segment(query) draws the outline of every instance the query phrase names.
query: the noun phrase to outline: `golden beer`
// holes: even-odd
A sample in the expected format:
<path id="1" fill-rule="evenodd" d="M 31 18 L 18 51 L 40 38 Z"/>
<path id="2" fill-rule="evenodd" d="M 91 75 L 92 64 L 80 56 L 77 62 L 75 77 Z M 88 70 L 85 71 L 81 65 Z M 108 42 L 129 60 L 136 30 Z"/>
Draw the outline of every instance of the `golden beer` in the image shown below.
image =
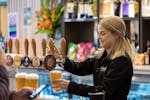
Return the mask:
<path id="1" fill-rule="evenodd" d="M 19 90 L 25 86 L 25 78 L 27 74 L 23 72 L 24 73 L 17 73 L 15 76 L 16 82 L 16 86 L 17 90 Z"/>
<path id="2" fill-rule="evenodd" d="M 28 87 L 32 87 L 33 89 L 37 89 L 39 84 L 39 75 L 35 73 L 31 73 L 27 75 L 26 78 L 26 86 Z"/>
<path id="3" fill-rule="evenodd" d="M 61 79 L 62 77 L 61 71 L 50 71 L 50 78 L 51 82 L 56 79 Z M 55 91 L 59 91 L 60 89 L 61 88 L 56 88 L 54 83 L 53 85 L 52 83 L 52 90 Z"/>

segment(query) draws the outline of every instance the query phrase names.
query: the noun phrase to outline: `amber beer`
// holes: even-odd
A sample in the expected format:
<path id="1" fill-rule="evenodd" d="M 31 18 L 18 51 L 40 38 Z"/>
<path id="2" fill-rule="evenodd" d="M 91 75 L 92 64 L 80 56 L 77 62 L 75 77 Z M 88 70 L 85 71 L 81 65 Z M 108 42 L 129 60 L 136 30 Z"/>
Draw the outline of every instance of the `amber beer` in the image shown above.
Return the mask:
<path id="1" fill-rule="evenodd" d="M 24 73 L 17 73 L 15 76 L 16 82 L 16 86 L 17 90 L 19 90 L 25 86 L 25 78 L 27 74 L 23 72 Z"/>
<path id="2" fill-rule="evenodd" d="M 27 75 L 26 78 L 26 86 L 29 87 L 34 88 L 32 89 L 37 89 L 39 84 L 39 75 L 35 73 L 31 73 Z"/>
<path id="3" fill-rule="evenodd" d="M 51 82 L 56 79 L 61 79 L 62 77 L 61 71 L 55 70 L 54 71 L 50 71 L 50 78 Z M 60 90 L 60 88 L 56 88 L 54 83 L 53 85 L 52 83 L 52 90 L 55 92 Z"/>

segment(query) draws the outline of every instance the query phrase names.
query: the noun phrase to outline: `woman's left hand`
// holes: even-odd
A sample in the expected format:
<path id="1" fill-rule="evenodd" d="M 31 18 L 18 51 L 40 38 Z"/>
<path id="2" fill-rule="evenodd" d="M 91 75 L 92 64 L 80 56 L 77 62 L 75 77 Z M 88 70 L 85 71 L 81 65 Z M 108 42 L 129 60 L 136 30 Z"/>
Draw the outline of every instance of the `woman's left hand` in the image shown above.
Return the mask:
<path id="1" fill-rule="evenodd" d="M 71 80 L 58 79 L 52 81 L 52 86 L 54 86 L 54 88 L 60 88 L 60 90 L 68 89 L 68 88 L 70 81 Z M 53 85 L 54 84 L 56 85 Z"/>

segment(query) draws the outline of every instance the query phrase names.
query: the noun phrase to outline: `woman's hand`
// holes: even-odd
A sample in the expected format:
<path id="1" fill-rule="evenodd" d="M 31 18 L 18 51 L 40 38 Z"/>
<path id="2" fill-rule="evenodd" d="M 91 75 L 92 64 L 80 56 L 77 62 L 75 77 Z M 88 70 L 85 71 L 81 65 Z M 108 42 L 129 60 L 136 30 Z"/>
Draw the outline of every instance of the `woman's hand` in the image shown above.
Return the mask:
<path id="1" fill-rule="evenodd" d="M 6 63 L 6 57 L 5 53 L 1 48 L 0 50 L 0 65 L 4 65 L 5 67 Z"/>
<path id="2" fill-rule="evenodd" d="M 68 89 L 68 88 L 70 81 L 71 80 L 58 79 L 54 80 L 52 82 L 52 87 L 56 88 L 60 88 L 60 90 Z M 53 84 L 54 84 L 54 85 L 53 86 Z"/>
<path id="3" fill-rule="evenodd" d="M 55 45 L 54 45 L 53 49 L 53 53 L 50 51 L 52 51 L 51 48 L 48 47 L 48 54 L 52 54 L 56 59 L 61 59 L 62 57 L 61 53 L 59 51 Z"/>

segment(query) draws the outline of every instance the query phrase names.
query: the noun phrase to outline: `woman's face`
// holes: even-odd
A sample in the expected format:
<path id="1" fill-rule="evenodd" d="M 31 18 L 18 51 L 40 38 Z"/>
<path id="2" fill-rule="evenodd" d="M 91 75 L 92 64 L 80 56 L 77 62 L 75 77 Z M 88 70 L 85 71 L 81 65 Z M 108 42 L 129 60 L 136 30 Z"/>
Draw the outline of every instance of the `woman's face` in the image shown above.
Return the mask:
<path id="1" fill-rule="evenodd" d="M 103 27 L 103 26 L 99 24 L 98 27 L 98 38 L 100 42 L 100 45 L 104 48 L 110 50 L 112 50 L 114 46 L 115 42 L 115 36 L 113 36 L 111 32 Z"/>

